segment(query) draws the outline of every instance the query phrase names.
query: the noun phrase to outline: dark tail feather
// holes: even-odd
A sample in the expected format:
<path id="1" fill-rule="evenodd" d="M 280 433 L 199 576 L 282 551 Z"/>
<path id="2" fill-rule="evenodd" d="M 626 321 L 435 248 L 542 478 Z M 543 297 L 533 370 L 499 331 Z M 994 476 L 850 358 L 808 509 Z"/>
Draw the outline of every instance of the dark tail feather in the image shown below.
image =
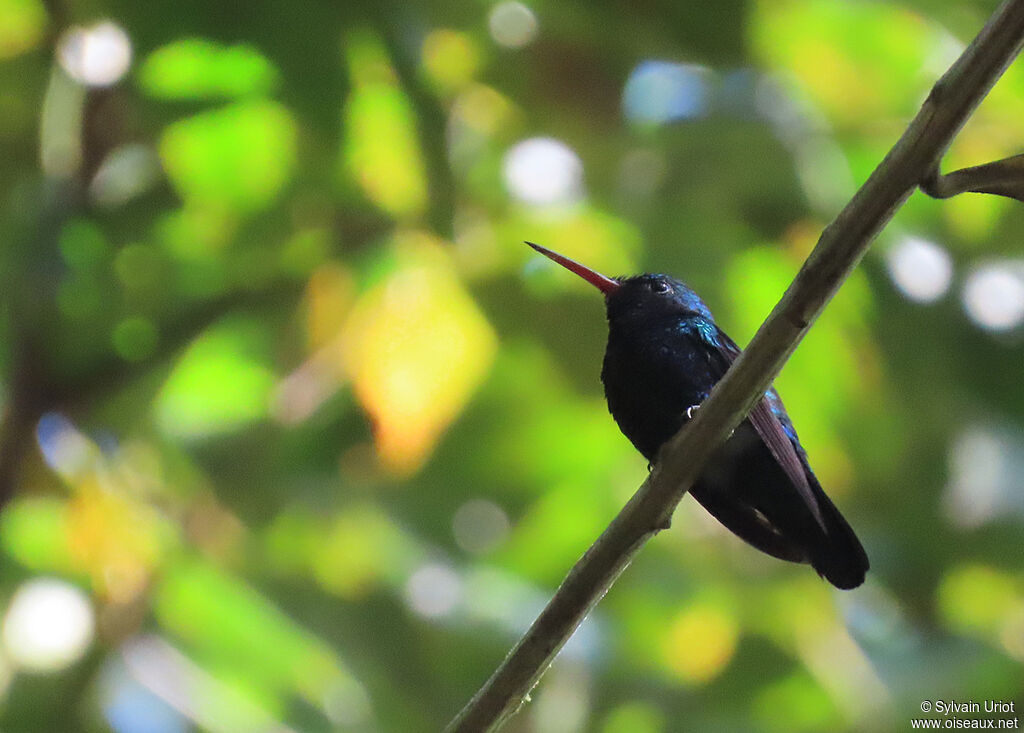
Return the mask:
<path id="1" fill-rule="evenodd" d="M 700 482 L 693 486 L 690 493 L 699 503 L 723 525 L 741 539 L 762 552 L 780 559 L 793 562 L 806 562 L 806 554 L 803 548 L 788 538 L 775 527 L 759 512 L 754 508 L 737 500 L 735 496 L 725 493 L 710 491 Z"/>
<path id="2" fill-rule="evenodd" d="M 821 542 L 810 548 L 810 561 L 815 570 L 830 583 L 840 589 L 852 589 L 861 585 L 870 566 L 866 552 L 851 527 L 815 481 L 813 487 L 817 496 L 825 525 L 825 536 L 821 538 Z"/>

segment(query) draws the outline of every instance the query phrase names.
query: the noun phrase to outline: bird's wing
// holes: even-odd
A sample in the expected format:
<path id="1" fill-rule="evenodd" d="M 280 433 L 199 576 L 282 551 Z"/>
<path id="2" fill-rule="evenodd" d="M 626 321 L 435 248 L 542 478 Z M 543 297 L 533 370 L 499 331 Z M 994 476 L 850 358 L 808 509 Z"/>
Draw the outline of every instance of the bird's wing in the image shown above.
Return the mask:
<path id="1" fill-rule="evenodd" d="M 805 469 L 793 441 L 787 432 L 782 419 L 788 420 L 780 399 L 773 388 L 770 392 L 774 405 L 770 404 L 768 398 L 761 398 L 751 411 L 748 418 L 756 432 L 793 484 L 823 530 L 825 525 L 818 502 L 809 483 Z M 741 350 L 722 329 L 717 329 L 717 351 L 725 359 L 727 369 L 739 355 Z"/>

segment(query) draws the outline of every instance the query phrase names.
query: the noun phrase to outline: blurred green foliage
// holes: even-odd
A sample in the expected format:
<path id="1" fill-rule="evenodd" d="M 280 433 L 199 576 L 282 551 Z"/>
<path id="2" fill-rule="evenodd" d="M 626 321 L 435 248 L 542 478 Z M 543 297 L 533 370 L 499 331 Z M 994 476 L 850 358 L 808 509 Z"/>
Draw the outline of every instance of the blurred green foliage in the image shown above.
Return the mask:
<path id="1" fill-rule="evenodd" d="M 607 416 L 598 376 L 605 332 L 600 298 L 520 244 L 538 240 L 611 275 L 652 269 L 678 275 L 700 292 L 738 342 L 747 341 L 785 289 L 822 228 L 886 152 L 933 83 L 982 24 L 994 3 L 761 0 L 621 6 L 607 3 L 219 4 L 0 0 L 0 549 L 0 729 L 15 731 L 437 731 L 487 677 L 576 560 L 645 477 L 645 465 Z M 839 594 L 806 569 L 765 558 L 727 534 L 688 499 L 581 627 L 509 731 L 904 731 L 924 700 L 1024 700 L 1024 351 L 1024 206 L 975 194 L 941 202 L 913 195 L 795 354 L 777 382 L 821 480 L 862 536 L 874 566 L 863 589 Z M 951 148 L 946 167 L 984 163 L 1019 151 L 1024 141 L 1024 66 L 1012 67 Z"/>

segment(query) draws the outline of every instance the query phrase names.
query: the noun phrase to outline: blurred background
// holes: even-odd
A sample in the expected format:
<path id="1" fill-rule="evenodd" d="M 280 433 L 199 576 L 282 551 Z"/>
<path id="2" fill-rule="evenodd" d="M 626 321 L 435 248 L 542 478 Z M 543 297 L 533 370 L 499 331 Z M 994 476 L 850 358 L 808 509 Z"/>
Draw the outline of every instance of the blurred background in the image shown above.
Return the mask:
<path id="1" fill-rule="evenodd" d="M 682 278 L 704 296 L 727 331 L 744 344 L 775 303 L 826 224 L 895 141 L 931 86 L 996 7 L 993 1 L 727 0 L 712 4 L 445 0 L 399 3 L 0 0 L 0 728 L 6 731 L 438 731 L 491 673 L 564 575 L 645 477 L 645 462 L 619 433 L 605 408 L 599 377 L 606 331 L 602 301 L 593 289 L 523 246 L 537 240 L 610 275 L 659 270 Z M 1024 699 L 1024 204 L 970 193 L 942 203 L 914 194 L 802 344 L 777 383 L 823 485 L 859 532 L 874 566 L 863 588 L 840 594 L 805 567 L 774 561 L 741 544 L 685 498 L 672 529 L 653 540 L 574 636 L 510 732 L 905 731 L 924 699 Z M 945 169 L 991 161 L 1024 150 L 1024 64 L 1008 72 L 951 148 Z"/>

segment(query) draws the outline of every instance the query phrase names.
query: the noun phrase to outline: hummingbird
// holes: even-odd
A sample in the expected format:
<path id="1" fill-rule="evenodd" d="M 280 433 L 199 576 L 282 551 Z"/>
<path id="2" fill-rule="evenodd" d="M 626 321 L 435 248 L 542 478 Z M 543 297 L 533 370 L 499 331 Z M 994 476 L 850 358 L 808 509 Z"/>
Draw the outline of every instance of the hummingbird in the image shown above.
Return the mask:
<path id="1" fill-rule="evenodd" d="M 538 244 L 525 243 L 596 287 L 604 295 L 609 332 L 601 375 L 609 411 L 625 436 L 652 465 L 661 447 L 687 423 L 740 353 L 739 347 L 716 323 L 709 308 L 694 291 L 675 278 L 660 273 L 610 278 Z M 810 564 L 818 574 L 839 589 L 852 589 L 862 584 L 869 566 L 867 555 L 853 530 L 821 488 L 778 393 L 771 387 L 729 438 L 710 459 L 689 493 L 727 529 L 760 551 L 783 560 Z"/>

